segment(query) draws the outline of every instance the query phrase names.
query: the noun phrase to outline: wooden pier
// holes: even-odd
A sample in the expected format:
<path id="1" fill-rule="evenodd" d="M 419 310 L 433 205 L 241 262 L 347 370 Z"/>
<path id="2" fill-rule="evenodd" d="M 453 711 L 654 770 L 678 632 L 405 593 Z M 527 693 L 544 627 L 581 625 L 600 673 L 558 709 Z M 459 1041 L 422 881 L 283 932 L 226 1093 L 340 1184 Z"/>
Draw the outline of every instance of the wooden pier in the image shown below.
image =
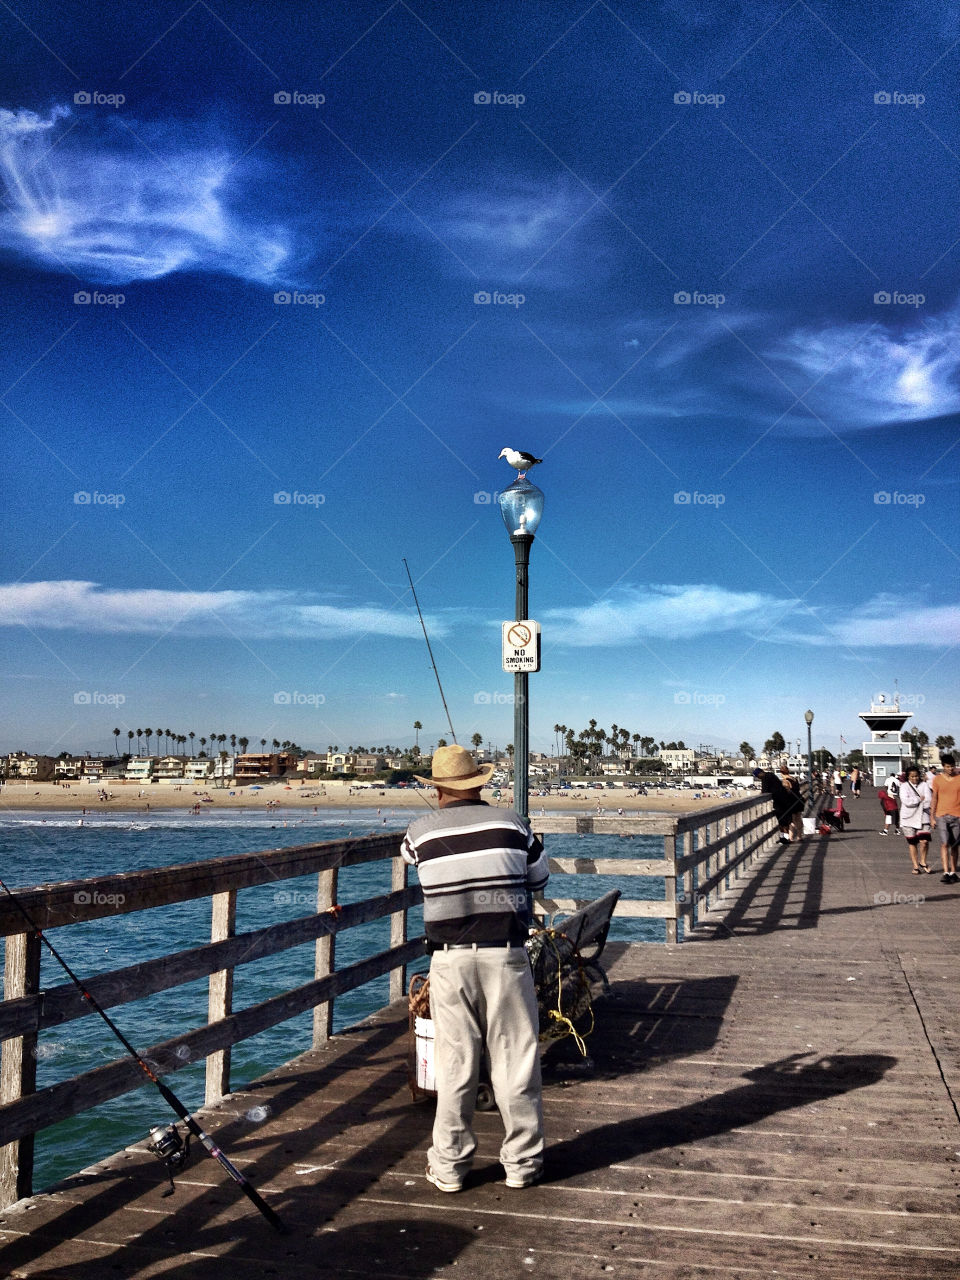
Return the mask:
<path id="1" fill-rule="evenodd" d="M 292 1229 L 278 1237 L 215 1163 L 198 1151 L 166 1199 L 161 1165 L 140 1145 L 0 1213 L 0 1275 L 78 1280 L 216 1277 L 464 1277 L 653 1277 L 657 1280 L 729 1280 L 734 1277 L 864 1280 L 960 1277 L 960 887 L 910 873 L 904 841 L 877 835 L 878 806 L 867 797 L 852 804 L 853 823 L 846 833 L 773 848 L 754 862 L 680 945 L 608 945 L 604 956 L 613 990 L 599 1005 L 587 1063 L 566 1041 L 547 1054 L 545 1097 L 548 1152 L 545 1182 L 522 1192 L 505 1188 L 497 1158 L 500 1129 L 496 1112 L 477 1115 L 481 1156 L 463 1193 L 444 1196 L 423 1178 L 433 1108 L 412 1103 L 407 1083 L 407 1019 L 399 1003 L 202 1112 L 204 1124 Z"/>

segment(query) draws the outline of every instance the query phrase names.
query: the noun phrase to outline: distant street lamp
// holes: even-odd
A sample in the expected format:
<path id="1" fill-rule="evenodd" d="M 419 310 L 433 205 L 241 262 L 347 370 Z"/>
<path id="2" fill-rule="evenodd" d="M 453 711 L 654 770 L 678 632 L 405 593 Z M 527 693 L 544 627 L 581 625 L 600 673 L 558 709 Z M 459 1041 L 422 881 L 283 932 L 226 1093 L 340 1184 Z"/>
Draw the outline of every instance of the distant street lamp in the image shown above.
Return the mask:
<path id="1" fill-rule="evenodd" d="M 813 771 L 812 748 L 812 725 L 814 718 L 814 714 L 812 710 L 807 710 L 804 714 L 804 718 L 807 726 L 808 748 L 807 754 L 808 758 L 808 804 L 812 808 L 814 796 L 813 795 L 813 786 L 812 775 Z"/>
<path id="2" fill-rule="evenodd" d="M 528 619 L 528 574 L 530 550 L 542 515 L 544 496 L 541 490 L 524 477 L 519 478 L 499 494 L 499 504 L 506 529 L 514 548 L 516 574 L 515 619 L 519 621 Z M 529 772 L 529 730 L 528 675 L 527 671 L 514 671 L 514 809 L 524 818 L 528 818 Z"/>

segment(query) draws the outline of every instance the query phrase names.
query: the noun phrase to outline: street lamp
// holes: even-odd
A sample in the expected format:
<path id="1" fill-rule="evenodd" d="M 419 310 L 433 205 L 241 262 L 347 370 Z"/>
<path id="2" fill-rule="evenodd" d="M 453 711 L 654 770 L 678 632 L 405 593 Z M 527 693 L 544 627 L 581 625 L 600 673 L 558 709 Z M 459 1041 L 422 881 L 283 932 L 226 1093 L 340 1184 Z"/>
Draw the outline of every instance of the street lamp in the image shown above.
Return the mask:
<path id="1" fill-rule="evenodd" d="M 814 714 L 812 710 L 807 710 L 804 714 L 804 718 L 807 726 L 808 746 L 808 804 L 812 808 L 814 798 L 812 776 L 813 771 L 812 750 L 812 725 L 814 718 Z"/>
<path id="2" fill-rule="evenodd" d="M 528 574 L 530 550 L 542 515 L 544 496 L 541 490 L 524 477 L 519 478 L 499 494 L 499 504 L 506 529 L 514 548 L 516 576 L 515 615 L 517 621 L 526 620 L 528 612 Z M 514 671 L 514 809 L 524 818 L 528 817 L 529 771 L 529 733 L 528 676 L 527 671 Z"/>

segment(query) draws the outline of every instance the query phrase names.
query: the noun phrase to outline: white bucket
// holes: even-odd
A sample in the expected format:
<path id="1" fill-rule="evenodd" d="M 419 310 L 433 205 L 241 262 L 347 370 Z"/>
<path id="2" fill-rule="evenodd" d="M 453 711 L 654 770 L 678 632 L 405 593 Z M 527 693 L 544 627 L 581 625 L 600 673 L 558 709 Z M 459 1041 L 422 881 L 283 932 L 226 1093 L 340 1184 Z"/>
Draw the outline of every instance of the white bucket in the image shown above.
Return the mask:
<path id="1" fill-rule="evenodd" d="M 432 1019 L 415 1017 L 416 1081 L 418 1088 L 435 1092 L 434 1047 L 434 1025 Z"/>
<path id="2" fill-rule="evenodd" d="M 802 822 L 804 835 L 813 835 L 817 833 L 817 822 L 816 818 L 811 816 L 812 817 L 803 817 Z"/>

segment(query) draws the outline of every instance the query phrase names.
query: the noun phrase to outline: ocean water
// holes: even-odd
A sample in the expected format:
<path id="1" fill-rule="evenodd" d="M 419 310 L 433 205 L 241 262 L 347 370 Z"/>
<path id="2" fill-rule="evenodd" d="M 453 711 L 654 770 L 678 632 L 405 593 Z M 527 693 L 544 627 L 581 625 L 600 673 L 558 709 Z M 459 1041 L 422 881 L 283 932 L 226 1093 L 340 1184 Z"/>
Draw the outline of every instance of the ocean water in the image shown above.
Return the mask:
<path id="1" fill-rule="evenodd" d="M 206 860 L 241 853 L 405 829 L 412 812 L 383 806 L 380 812 L 327 809 L 318 814 L 170 811 L 149 815 L 114 812 L 90 814 L 80 827 L 74 814 L 5 811 L 0 817 L 0 877 L 14 890 L 40 884 Z M 83 978 L 209 942 L 210 906 L 206 899 L 50 930 L 48 937 L 79 977 Z M 153 1085 L 143 1087 L 38 1133 L 34 1187 L 37 1191 L 143 1137 L 153 1125 L 176 1119 Z M 207 983 L 204 979 L 108 1010 L 111 1017 L 140 1052 L 207 1022 Z M 125 1056 L 123 1048 L 100 1018 L 91 1015 L 41 1033 L 37 1049 L 39 1089 Z M 233 1047 L 230 1083 L 237 1090 L 310 1046 L 313 1018 L 308 1012 Z M 311 943 L 235 969 L 233 1007 L 240 1009 L 313 979 L 314 947 Z M 237 907 L 237 933 L 307 914 L 317 885 L 312 876 L 240 890 Z M 662 857 L 659 837 L 550 836 L 547 849 L 553 856 Z M 644 878 L 625 883 L 614 876 L 553 876 L 547 891 L 554 897 L 594 898 L 613 887 L 622 888 L 625 897 L 663 899 L 663 879 Z M 386 976 L 336 999 L 334 1031 L 355 1024 L 388 1001 Z M 343 904 L 390 891 L 390 869 L 386 862 L 341 870 L 338 898 Z M 381 920 L 339 934 L 336 943 L 339 966 L 389 947 L 389 921 Z M 164 1078 L 190 1110 L 203 1103 L 204 1065 L 200 1061 Z M 613 920 L 611 939 L 663 941 L 663 921 Z M 70 980 L 44 947 L 40 983 L 45 990 Z M 419 912 L 410 912 L 410 937 L 423 928 Z M 409 971 L 427 966 L 426 958 Z"/>

